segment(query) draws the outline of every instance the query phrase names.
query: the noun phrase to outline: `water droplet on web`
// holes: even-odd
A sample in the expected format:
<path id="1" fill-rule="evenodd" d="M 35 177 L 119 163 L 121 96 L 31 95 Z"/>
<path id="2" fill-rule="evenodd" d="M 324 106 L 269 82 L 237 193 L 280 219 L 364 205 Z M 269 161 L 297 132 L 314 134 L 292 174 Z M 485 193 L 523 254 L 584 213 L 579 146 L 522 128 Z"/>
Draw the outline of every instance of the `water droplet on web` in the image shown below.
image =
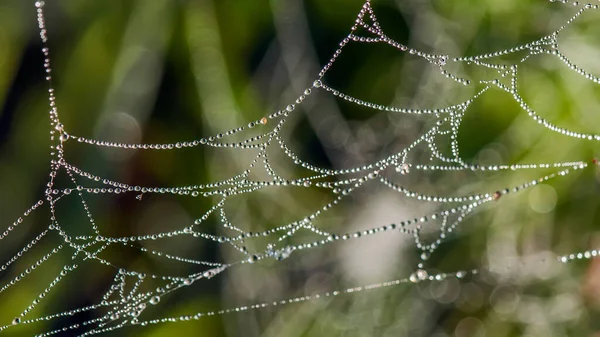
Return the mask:
<path id="1" fill-rule="evenodd" d="M 12 324 L 13 325 L 17 325 L 21 323 L 21 318 L 19 317 L 17 317 L 13 319 Z"/>
<path id="2" fill-rule="evenodd" d="M 501 198 L 502 194 L 500 191 L 496 191 L 496 193 L 495 191 L 492 197 L 493 200 L 497 200 Z"/>
<path id="3" fill-rule="evenodd" d="M 419 282 L 419 280 L 416 274 L 417 273 L 412 273 L 409 277 L 410 282 L 415 283 Z"/>
<path id="4" fill-rule="evenodd" d="M 149 303 L 153 305 L 155 305 L 159 303 L 160 301 L 160 297 L 158 296 L 154 296 L 150 299 Z"/>
<path id="5" fill-rule="evenodd" d="M 428 272 L 422 269 L 419 269 L 410 275 L 409 280 L 414 283 L 418 283 L 418 282 L 426 280 L 428 277 Z"/>
<path id="6" fill-rule="evenodd" d="M 404 163 L 396 167 L 396 171 L 404 175 L 408 174 L 410 172 L 410 168 L 408 164 Z"/>
<path id="7" fill-rule="evenodd" d="M 456 273 L 456 278 L 461 279 L 463 278 L 468 274 L 464 271 L 459 271 L 457 272 Z"/>

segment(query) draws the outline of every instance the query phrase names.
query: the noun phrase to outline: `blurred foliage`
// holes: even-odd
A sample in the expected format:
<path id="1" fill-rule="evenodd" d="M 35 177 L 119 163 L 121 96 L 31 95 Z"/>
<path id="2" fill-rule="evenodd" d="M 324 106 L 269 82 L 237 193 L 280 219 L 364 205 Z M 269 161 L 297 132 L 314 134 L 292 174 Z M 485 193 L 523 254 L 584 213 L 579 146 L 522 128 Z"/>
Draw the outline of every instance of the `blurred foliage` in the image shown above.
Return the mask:
<path id="1" fill-rule="evenodd" d="M 46 8 L 57 103 L 64 126 L 73 134 L 120 142 L 167 143 L 195 139 L 248 123 L 285 106 L 312 82 L 355 20 L 362 0 L 218 0 L 172 0 L 102 1 L 48 0 Z M 487 266 L 494 270 L 471 279 L 402 286 L 333 299 L 206 318 L 192 322 L 120 329 L 110 336 L 458 336 L 592 336 L 600 330 L 597 318 L 600 313 L 600 264 L 596 260 L 565 265 L 554 263 L 555 256 L 598 247 L 598 175 L 593 168 L 509 197 L 464 221 L 458 233 L 427 261 L 430 270 L 452 271 Z M 400 235 L 392 234 L 301 252 L 282 262 L 247 265 L 163 299 L 157 317 L 186 314 L 285 298 L 408 276 L 419 259 L 414 244 Z M 47 99 L 33 1 L 3 0 L 0 9 L 0 231 L 43 195 L 49 169 Z M 373 6 L 386 34 L 401 42 L 436 54 L 475 55 L 525 44 L 553 31 L 576 11 L 572 6 L 533 0 L 412 0 L 406 1 L 374 0 Z M 313 95 L 311 102 L 292 118 L 284 133 L 291 147 L 305 160 L 325 167 L 344 168 L 371 162 L 410 144 L 428 122 L 427 118 L 377 113 L 325 95 Z M 506 93 L 491 90 L 470 107 L 460 130 L 461 152 L 466 161 L 483 164 L 546 163 L 591 159 L 598 152 L 594 143 L 564 137 L 537 126 Z M 349 45 L 324 80 L 334 88 L 365 100 L 405 107 L 445 107 L 473 96 L 474 90 L 443 79 L 437 70 L 407 55 L 381 45 Z M 66 158 L 77 166 L 109 179 L 140 185 L 173 186 L 204 183 L 227 178 L 247 165 L 250 155 L 231 150 L 198 148 L 173 151 L 119 151 L 68 143 Z M 600 87 L 581 77 L 554 58 L 545 55 L 525 64 L 519 82 L 524 98 L 547 119 L 573 130 L 596 133 L 600 124 Z M 132 195 L 90 197 L 90 207 L 103 233 L 120 236 L 162 232 L 190 223 L 212 205 L 215 200 L 148 195 L 140 202 Z M 319 190 L 280 188 L 256 193 L 227 207 L 232 221 L 256 232 L 298 219 L 330 199 Z M 333 232 L 349 232 L 429 213 L 434 208 L 395 196 L 382 187 L 373 186 L 358 193 L 317 224 Z M 491 173 L 418 173 L 403 183 L 425 193 L 454 194 L 498 190 L 547 174 L 550 170 Z M 96 303 L 115 273 L 111 268 L 89 264 L 65 280 L 30 315 L 39 316 Z M 71 254 L 61 252 L 30 277 L 0 295 L 0 324 L 10 322 L 54 277 Z M 599 14 L 595 12 L 571 27 L 561 39 L 568 58 L 600 76 Z M 127 250 L 109 249 L 104 257 L 125 268 L 145 269 L 158 274 L 189 274 L 194 269 Z M 172 240 L 159 248 L 199 260 L 224 261 L 240 258 L 236 252 L 201 241 Z M 36 212 L 7 239 L 0 241 L 0 261 L 8 260 L 48 224 L 48 211 Z M 49 235 L 0 277 L 2 285 L 62 241 Z M 64 203 L 57 209 L 66 230 L 79 234 L 87 220 L 76 199 Z M 69 324 L 67 319 L 8 329 L 7 335 L 27 336 Z M 300 176 L 306 172 L 281 158 L 273 164 L 287 176 Z M 452 69 L 477 79 L 486 76 L 479 68 Z M 211 220 L 203 231 L 214 234 L 223 231 Z M 428 155 L 423 151 L 412 162 L 425 161 Z"/>

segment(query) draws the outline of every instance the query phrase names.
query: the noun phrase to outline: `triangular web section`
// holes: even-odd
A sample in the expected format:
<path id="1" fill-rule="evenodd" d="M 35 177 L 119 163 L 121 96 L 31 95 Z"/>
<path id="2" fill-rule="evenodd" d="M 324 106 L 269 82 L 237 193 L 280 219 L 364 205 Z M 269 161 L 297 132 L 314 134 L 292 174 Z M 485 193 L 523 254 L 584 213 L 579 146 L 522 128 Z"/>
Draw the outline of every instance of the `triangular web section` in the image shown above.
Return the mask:
<path id="1" fill-rule="evenodd" d="M 360 10 L 358 14 L 354 24 L 351 29 L 351 34 L 356 36 L 358 32 L 365 37 L 375 38 L 376 37 L 381 38 L 386 37 L 382 30 L 369 0 L 367 0 L 363 5 Z"/>

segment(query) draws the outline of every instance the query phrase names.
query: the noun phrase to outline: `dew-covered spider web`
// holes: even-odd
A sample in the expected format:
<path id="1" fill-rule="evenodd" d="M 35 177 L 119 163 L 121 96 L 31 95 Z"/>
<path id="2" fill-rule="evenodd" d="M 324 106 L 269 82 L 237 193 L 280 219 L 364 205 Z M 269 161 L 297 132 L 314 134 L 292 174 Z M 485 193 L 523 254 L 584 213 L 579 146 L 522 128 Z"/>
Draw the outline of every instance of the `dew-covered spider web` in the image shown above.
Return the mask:
<path id="1" fill-rule="evenodd" d="M 158 325 L 202 319 L 206 316 L 230 314 L 343 296 L 406 284 L 470 278 L 492 268 L 473 265 L 442 272 L 428 268 L 428 262 L 455 233 L 468 217 L 492 208 L 502 209 L 504 200 L 543 184 L 595 169 L 597 161 L 591 158 L 569 158 L 564 161 L 495 163 L 482 165 L 470 162 L 460 154 L 461 127 L 465 114 L 485 112 L 473 111 L 472 106 L 492 92 L 506 93 L 538 127 L 550 130 L 553 137 L 572 138 L 585 142 L 600 142 L 600 135 L 571 130 L 542 117 L 523 97 L 519 81 L 522 68 L 543 57 L 555 58 L 587 81 L 600 85 L 600 78 L 567 58 L 562 47 L 561 35 L 581 18 L 598 12 L 600 5 L 562 2 L 576 13 L 553 31 L 528 43 L 476 56 L 434 54 L 412 48 L 389 37 L 380 24 L 369 0 L 360 9 L 353 26 L 329 60 L 294 101 L 274 112 L 211 136 L 162 144 L 119 143 L 85 137 L 62 123 L 59 103 L 53 87 L 50 53 L 48 46 L 43 0 L 35 3 L 48 85 L 51 151 L 50 173 L 43 196 L 0 234 L 0 242 L 6 242 L 17 229 L 28 225 L 31 215 L 46 212 L 47 227 L 13 255 L 2 257 L 0 273 L 15 273 L 14 266 L 20 258 L 29 261 L 26 268 L 0 287 L 0 293 L 8 293 L 23 279 L 36 277 L 36 270 L 51 260 L 62 265 L 51 282 L 32 292 L 30 305 L 1 311 L 0 333 L 10 334 L 27 325 L 43 322 L 67 322 L 59 328 L 47 331 L 36 336 L 71 335 L 87 336 L 111 332 L 125 327 Z M 289 257 L 315 250 L 324 250 L 343 241 L 351 245 L 365 238 L 378 236 L 409 237 L 420 259 L 411 272 L 396 279 L 285 298 L 268 298 L 223 309 L 206 309 L 170 317 L 160 310 L 166 298 L 197 289 L 197 284 L 218 278 L 237 268 L 254 268 L 266 263 L 286 264 Z M 369 163 L 342 169 L 325 168 L 295 152 L 288 139 L 286 124 L 314 95 L 329 95 L 369 112 L 415 117 L 426 122 L 417 136 L 401 149 Z M 347 94 L 328 84 L 328 73 L 351 44 L 369 48 L 375 45 L 393 49 L 396 53 L 425 62 L 448 81 L 474 89 L 471 98 L 444 106 L 424 106 L 418 108 L 384 105 Z M 69 154 L 69 148 L 78 143 L 90 147 L 113 148 L 119 151 L 156 151 L 173 152 L 210 147 L 227 155 L 234 153 L 247 162 L 244 168 L 229 177 L 202 184 L 179 186 L 137 186 L 110 179 L 90 169 L 85 170 Z M 103 217 L 99 220 L 90 201 L 99 196 L 134 199 L 140 204 L 157 195 L 202 200 L 195 221 L 169 224 L 159 232 L 118 236 L 106 231 Z M 415 203 L 429 205 L 423 214 L 389 223 L 374 223 L 358 231 L 338 231 L 323 220 L 335 208 L 369 186 L 379 186 Z M 310 209 L 302 208 L 304 216 L 293 219 L 268 219 L 274 225 L 251 231 L 252 220 L 233 216 L 240 198 L 271 190 L 276 194 L 283 189 L 293 189 L 300 199 L 304 190 L 317 189 L 328 193 L 329 199 Z M 86 305 L 48 315 L 36 315 L 36 308 L 61 299 L 53 297 L 53 291 L 63 285 L 74 272 L 95 266 L 108 267 L 112 272 L 112 281 L 104 287 L 101 298 L 89 298 Z M 455 179 L 477 179 L 484 173 L 531 171 L 531 179 L 473 192 L 449 191 L 444 194 L 434 194 L 411 187 L 410 181 L 426 175 L 457 174 Z M 152 249 L 145 243 L 165 240 L 204 242 L 234 250 L 226 259 L 219 257 L 201 259 L 171 250 Z M 191 274 L 178 274 L 176 269 L 158 273 L 125 265 L 106 252 L 116 247 L 132 254 L 152 255 L 164 265 L 187 264 L 195 270 Z M 84 213 L 84 221 L 77 220 L 77 234 L 64 224 L 74 219 L 60 210 L 62 204 L 74 204 Z M 600 251 L 593 249 L 557 257 L 558 262 L 595 258 Z M 37 244 L 48 237 L 58 238 L 60 243 L 51 250 L 40 252 Z M 460 74 L 463 67 L 480 68 L 484 79 L 472 79 Z M 209 231 L 206 222 L 217 220 L 223 229 L 217 233 Z M 282 160 L 295 169 L 288 171 L 273 162 Z"/>

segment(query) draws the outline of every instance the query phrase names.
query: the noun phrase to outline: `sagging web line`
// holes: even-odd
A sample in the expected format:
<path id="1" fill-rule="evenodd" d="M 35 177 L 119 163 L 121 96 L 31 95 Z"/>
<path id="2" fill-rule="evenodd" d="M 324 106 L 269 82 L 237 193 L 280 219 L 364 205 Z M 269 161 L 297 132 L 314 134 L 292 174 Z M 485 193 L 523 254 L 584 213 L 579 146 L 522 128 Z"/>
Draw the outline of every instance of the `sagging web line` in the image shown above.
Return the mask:
<path id="1" fill-rule="evenodd" d="M 306 89 L 294 103 L 279 111 L 243 126 L 206 138 L 170 144 L 123 144 L 91 139 L 68 133 L 60 122 L 53 89 L 44 15 L 44 1 L 36 3 L 49 89 L 52 151 L 51 172 L 44 199 L 37 202 L 0 235 L 3 240 L 33 212 L 45 204 L 51 210 L 50 225 L 0 268 L 4 271 L 50 233 L 57 233 L 64 241 L 1 288 L 0 292 L 7 290 L 62 250 L 69 249 L 73 252 L 72 259 L 38 297 L 10 324 L 0 326 L 0 332 L 12 326 L 50 320 L 89 311 L 107 312 L 97 318 L 38 335 L 49 336 L 72 330 L 85 329 L 84 336 L 113 331 L 125 326 L 137 324 L 144 325 L 184 321 L 201 317 L 299 302 L 412 282 L 442 280 L 448 277 L 460 278 L 479 272 L 475 270 L 430 275 L 422 264 L 407 278 L 337 291 L 184 316 L 140 321 L 140 316 L 148 305 L 160 305 L 160 297 L 204 279 L 209 279 L 236 265 L 253 263 L 266 258 L 282 260 L 294 252 L 327 245 L 342 240 L 355 240 L 367 236 L 392 232 L 399 232 L 412 236 L 423 260 L 427 259 L 462 221 L 481 206 L 499 199 L 506 194 L 521 191 L 554 178 L 562 177 L 589 166 L 586 162 L 476 166 L 465 162 L 459 154 L 458 130 L 466 111 L 474 101 L 491 89 L 499 89 L 509 93 L 532 118 L 544 127 L 566 136 L 590 140 L 600 140 L 600 135 L 580 133 L 556 126 L 542 118 L 520 96 L 517 86 L 518 67 L 530 58 L 540 55 L 553 55 L 588 80 L 599 83 L 600 79 L 571 62 L 559 50 L 558 35 L 585 12 L 599 9 L 598 5 L 585 5 L 562 26 L 551 34 L 533 42 L 510 49 L 477 56 L 452 58 L 447 55 L 428 54 L 397 42 L 385 35 L 368 1 L 363 6 L 350 33 L 342 42 L 311 87 Z M 432 115 L 438 122 L 401 151 L 368 165 L 338 170 L 317 167 L 303 160 L 288 147 L 281 135 L 287 119 L 315 91 L 323 91 L 360 106 L 375 110 L 407 114 Z M 351 43 L 382 43 L 425 60 L 438 68 L 446 78 L 464 85 L 472 85 L 471 81 L 451 73 L 445 69 L 449 63 L 467 63 L 495 70 L 499 77 L 478 81 L 485 86 L 469 100 L 449 107 L 433 109 L 405 109 L 368 102 L 341 92 L 324 83 L 324 77 L 340 55 L 344 47 Z M 135 150 L 162 150 L 206 146 L 258 151 L 246 170 L 228 179 L 207 184 L 172 187 L 135 186 L 107 179 L 81 169 L 66 161 L 64 146 L 74 140 L 92 145 Z M 86 201 L 87 195 L 137 193 L 140 200 L 144 193 L 169 194 L 196 197 L 221 196 L 220 200 L 192 224 L 182 229 L 158 234 L 128 237 L 111 237 L 103 236 Z M 441 204 L 443 210 L 421 217 L 357 232 L 338 235 L 314 226 L 313 221 L 371 180 L 376 181 L 407 197 Z M 224 207 L 229 198 L 268 188 L 273 186 L 290 186 L 327 189 L 335 195 L 334 200 L 300 220 L 259 232 L 246 232 L 229 221 Z M 389 175 L 408 175 L 415 171 L 486 171 L 540 169 L 555 168 L 555 172 L 507 189 L 463 196 L 441 196 L 425 195 L 395 184 Z M 77 269 L 80 262 L 92 260 L 117 269 L 113 282 L 98 304 L 33 319 L 26 317 L 61 280 Z M 120 268 L 99 255 L 111 245 L 124 245 L 170 260 L 205 266 L 203 271 L 183 277 L 168 275 L 147 275 L 139 271 Z M 243 255 L 242 259 L 226 263 L 199 261 L 146 249 L 138 244 L 143 241 L 164 239 L 185 235 L 233 246 Z M 55 204 L 74 193 L 85 210 L 90 226 L 91 235 L 71 236 L 63 230 L 56 215 Z M 295 164 L 314 172 L 311 176 L 286 180 L 270 165 L 268 149 L 279 149 Z M 234 236 L 217 236 L 203 233 L 197 228 L 213 214 L 217 214 L 222 226 L 236 232 Z M 262 252 L 248 252 L 243 243 L 258 237 L 276 237 Z M 300 231 L 309 231 L 322 239 L 294 245 L 279 245 Z M 428 244 L 421 236 L 424 224 L 439 223 L 439 237 Z M 236 142 L 227 141 L 228 137 L 255 128 L 266 128 L 273 127 L 259 135 Z M 431 163 L 410 163 L 409 154 L 420 147 L 430 152 Z M 256 167 L 264 167 L 272 180 L 264 181 L 250 180 L 250 174 Z M 561 262 L 598 256 L 597 249 L 561 257 Z M 73 185 L 65 188 L 55 187 L 55 179 L 60 172 L 65 172 Z M 165 284 L 153 291 L 142 291 L 142 285 L 146 279 L 160 280 Z M 525 53 L 518 63 L 507 65 L 497 58 L 516 53 Z M 441 139 L 450 144 L 450 153 L 446 153 L 436 145 Z M 87 187 L 79 183 L 82 179 L 102 184 L 102 187 Z M 127 291 L 127 285 L 132 282 L 133 286 Z"/>

